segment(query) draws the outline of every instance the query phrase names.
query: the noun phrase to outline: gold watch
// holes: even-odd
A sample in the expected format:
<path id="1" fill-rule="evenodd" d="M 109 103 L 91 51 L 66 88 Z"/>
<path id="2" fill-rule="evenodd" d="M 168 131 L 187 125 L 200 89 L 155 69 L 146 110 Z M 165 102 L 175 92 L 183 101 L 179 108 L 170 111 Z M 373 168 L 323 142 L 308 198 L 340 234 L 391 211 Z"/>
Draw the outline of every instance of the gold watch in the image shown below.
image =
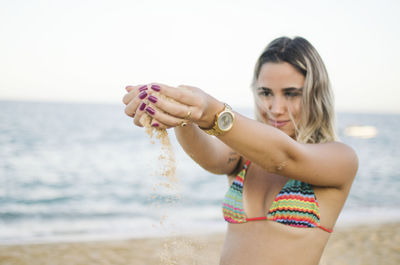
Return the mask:
<path id="1" fill-rule="evenodd" d="M 215 115 L 214 123 L 213 127 L 209 128 L 204 128 L 200 127 L 203 131 L 210 135 L 217 136 L 222 135 L 227 132 L 232 128 L 235 118 L 235 116 L 233 112 L 231 107 L 228 104 L 224 103 L 225 107 L 224 110 L 223 110 Z"/>

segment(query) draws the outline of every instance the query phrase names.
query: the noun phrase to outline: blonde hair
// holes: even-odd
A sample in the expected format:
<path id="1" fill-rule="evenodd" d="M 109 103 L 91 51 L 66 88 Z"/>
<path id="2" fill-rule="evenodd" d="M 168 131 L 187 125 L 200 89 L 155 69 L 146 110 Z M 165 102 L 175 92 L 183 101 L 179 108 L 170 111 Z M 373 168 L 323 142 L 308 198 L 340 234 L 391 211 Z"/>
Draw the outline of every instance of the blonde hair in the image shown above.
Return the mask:
<path id="1" fill-rule="evenodd" d="M 296 141 L 304 143 L 323 143 L 337 140 L 335 128 L 334 98 L 326 68 L 320 56 L 316 50 L 306 39 L 299 37 L 291 39 L 287 37 L 282 37 L 274 40 L 268 45 L 258 59 L 255 66 L 252 87 L 255 88 L 260 72 L 262 65 L 266 63 L 277 63 L 286 62 L 290 64 L 298 71 L 305 76 L 305 80 L 302 97 L 302 107 L 301 116 L 299 124 L 295 124 Z M 293 122 L 291 113 L 288 114 Z"/>

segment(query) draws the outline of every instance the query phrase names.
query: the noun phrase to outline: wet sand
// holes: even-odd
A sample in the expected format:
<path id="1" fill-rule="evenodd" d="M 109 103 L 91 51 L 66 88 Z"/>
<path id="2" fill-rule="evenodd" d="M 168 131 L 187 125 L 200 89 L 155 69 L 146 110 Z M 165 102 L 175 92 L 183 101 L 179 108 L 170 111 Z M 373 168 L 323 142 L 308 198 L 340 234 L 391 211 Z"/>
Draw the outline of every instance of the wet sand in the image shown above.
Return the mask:
<path id="1" fill-rule="evenodd" d="M 136 265 L 206 265 L 218 264 L 220 253 L 224 238 L 224 233 L 198 236 L 188 236 L 176 238 L 151 238 L 92 242 L 58 243 L 0 246 L 0 265 L 6 265 L 51 265 L 87 265 L 91 264 Z M 400 223 L 394 223 L 342 228 L 336 228 L 329 241 L 319 265 L 357 265 L 382 264 L 389 265 L 400 264 Z"/>

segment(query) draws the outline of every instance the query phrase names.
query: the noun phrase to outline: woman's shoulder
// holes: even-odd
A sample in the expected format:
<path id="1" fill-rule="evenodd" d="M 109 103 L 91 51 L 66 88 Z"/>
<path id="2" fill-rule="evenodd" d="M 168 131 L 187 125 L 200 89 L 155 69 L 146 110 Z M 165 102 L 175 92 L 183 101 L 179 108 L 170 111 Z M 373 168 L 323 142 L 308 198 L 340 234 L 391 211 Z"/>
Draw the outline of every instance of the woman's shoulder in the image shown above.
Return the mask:
<path id="1" fill-rule="evenodd" d="M 333 141 L 325 143 L 319 144 L 321 149 L 319 153 L 322 155 L 328 155 L 329 153 L 329 157 L 334 158 L 335 158 L 334 161 L 337 161 L 339 166 L 340 165 L 345 166 L 347 169 L 351 171 L 356 172 L 358 168 L 358 158 L 357 154 L 354 149 L 350 146 L 342 142 L 338 141 Z"/>
<path id="2" fill-rule="evenodd" d="M 341 187 L 342 186 L 352 182 L 358 169 L 358 158 L 356 152 L 347 144 L 337 141 L 313 144 L 299 144 L 294 157 L 283 170 L 288 177 L 300 180 L 314 185 L 321 186 Z"/>
<path id="3" fill-rule="evenodd" d="M 349 177 L 348 181 L 352 183 L 352 180 L 355 176 L 358 169 L 359 163 L 358 156 L 355 150 L 350 146 L 342 142 L 338 141 L 334 141 L 326 143 L 328 149 L 327 152 L 331 152 L 336 161 L 338 161 L 338 165 L 339 169 L 341 166 L 339 165 L 342 165 L 344 172 L 346 172 Z"/>
<path id="4" fill-rule="evenodd" d="M 354 149 L 350 146 L 342 142 L 338 141 L 331 141 L 333 142 L 329 142 L 325 143 L 326 147 L 330 149 L 331 152 L 335 152 L 336 154 L 345 156 L 345 157 L 349 158 L 349 161 L 351 161 L 357 164 L 358 166 L 358 158 L 357 154 Z"/>
<path id="5" fill-rule="evenodd" d="M 329 152 L 331 153 L 343 155 L 357 157 L 357 155 L 354 149 L 350 146 L 342 142 L 338 141 L 329 141 L 331 142 L 318 143 L 308 144 L 304 144 L 304 146 L 306 146 L 317 152 Z"/>

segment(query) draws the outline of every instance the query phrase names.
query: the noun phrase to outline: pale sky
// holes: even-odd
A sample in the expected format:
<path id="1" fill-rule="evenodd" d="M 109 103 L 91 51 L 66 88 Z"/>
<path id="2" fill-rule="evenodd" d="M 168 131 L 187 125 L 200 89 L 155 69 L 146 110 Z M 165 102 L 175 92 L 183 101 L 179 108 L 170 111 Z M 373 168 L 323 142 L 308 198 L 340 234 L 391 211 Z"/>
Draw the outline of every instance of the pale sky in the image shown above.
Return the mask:
<path id="1" fill-rule="evenodd" d="M 125 85 L 158 82 L 174 85 L 186 84 L 200 87 L 218 99 L 237 107 L 253 107 L 250 85 L 254 63 L 265 46 L 273 39 L 284 35 L 289 37 L 302 36 L 309 40 L 319 52 L 327 67 L 334 90 L 337 111 L 400 113 L 400 75 L 399 71 L 400 53 L 400 1 L 393 0 L 359 1 L 236 0 L 204 0 L 198 1 L 180 0 L 67 0 L 63 1 L 11 0 L 0 0 L 0 99 L 81 102 L 121 103 Z"/>

